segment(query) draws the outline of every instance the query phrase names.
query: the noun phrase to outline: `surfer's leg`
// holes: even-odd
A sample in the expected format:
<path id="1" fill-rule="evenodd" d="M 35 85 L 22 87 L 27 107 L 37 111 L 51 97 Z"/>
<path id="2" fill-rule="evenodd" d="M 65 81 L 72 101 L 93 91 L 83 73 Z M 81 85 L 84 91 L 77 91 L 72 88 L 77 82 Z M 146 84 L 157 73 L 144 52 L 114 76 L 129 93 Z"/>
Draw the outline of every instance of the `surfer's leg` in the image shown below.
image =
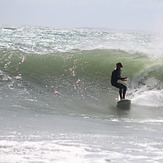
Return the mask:
<path id="1" fill-rule="evenodd" d="M 122 87 L 119 88 L 119 94 L 121 100 L 123 98 L 122 93 Z"/>
<path id="2" fill-rule="evenodd" d="M 123 84 L 119 83 L 116 83 L 112 86 L 116 86 L 114 87 L 119 88 L 119 93 L 120 99 L 123 99 Z"/>
<path id="3" fill-rule="evenodd" d="M 125 99 L 126 91 L 127 91 L 127 87 L 126 86 L 122 84 L 123 86 L 123 97 L 122 95 L 123 99 Z"/>
<path id="4" fill-rule="evenodd" d="M 118 83 L 115 85 L 118 89 L 119 87 L 119 93 L 120 99 L 125 99 L 126 92 L 127 88 L 126 86 L 120 83 Z"/>

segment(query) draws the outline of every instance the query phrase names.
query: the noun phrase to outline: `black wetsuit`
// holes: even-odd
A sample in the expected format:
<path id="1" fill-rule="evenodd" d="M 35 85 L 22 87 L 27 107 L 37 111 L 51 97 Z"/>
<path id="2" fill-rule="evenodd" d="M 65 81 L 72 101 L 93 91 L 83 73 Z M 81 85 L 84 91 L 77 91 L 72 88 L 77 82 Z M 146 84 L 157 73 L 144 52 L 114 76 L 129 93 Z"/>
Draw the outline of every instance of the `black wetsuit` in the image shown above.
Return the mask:
<path id="1" fill-rule="evenodd" d="M 114 70 L 113 70 L 111 78 L 111 83 L 114 87 L 119 88 L 119 94 L 121 99 L 125 99 L 125 96 L 127 88 L 126 86 L 120 83 L 118 83 L 118 80 L 123 80 L 126 78 L 122 78 L 121 75 L 121 70 L 120 69 L 116 69 Z"/>

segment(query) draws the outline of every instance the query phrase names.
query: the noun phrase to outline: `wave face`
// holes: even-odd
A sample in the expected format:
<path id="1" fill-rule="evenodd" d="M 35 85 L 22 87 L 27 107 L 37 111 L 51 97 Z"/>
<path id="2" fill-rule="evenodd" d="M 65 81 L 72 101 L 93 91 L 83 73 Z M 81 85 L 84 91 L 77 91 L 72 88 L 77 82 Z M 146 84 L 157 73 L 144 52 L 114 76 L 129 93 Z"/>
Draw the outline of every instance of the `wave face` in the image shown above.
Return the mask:
<path id="1" fill-rule="evenodd" d="M 121 76 L 128 76 L 129 80 L 127 84 L 128 88 L 128 97 L 132 99 L 133 103 L 142 105 L 155 106 L 159 107 L 163 105 L 163 93 L 162 89 L 163 83 L 163 60 L 162 56 L 163 52 L 162 48 L 155 48 L 160 39 L 153 34 L 141 33 L 111 32 L 85 29 L 69 30 L 61 30 L 42 28 L 1 28 L 0 49 L 0 78 L 1 100 L 4 107 L 7 105 L 25 108 L 30 108 L 42 111 L 50 110 L 54 112 L 73 112 L 72 109 L 77 107 L 76 112 L 83 112 L 83 108 L 90 109 L 92 108 L 98 112 L 96 108 L 103 108 L 115 106 L 115 99 L 118 95 L 117 90 L 110 85 L 110 79 L 111 73 L 117 62 L 122 62 L 124 66 Z"/>

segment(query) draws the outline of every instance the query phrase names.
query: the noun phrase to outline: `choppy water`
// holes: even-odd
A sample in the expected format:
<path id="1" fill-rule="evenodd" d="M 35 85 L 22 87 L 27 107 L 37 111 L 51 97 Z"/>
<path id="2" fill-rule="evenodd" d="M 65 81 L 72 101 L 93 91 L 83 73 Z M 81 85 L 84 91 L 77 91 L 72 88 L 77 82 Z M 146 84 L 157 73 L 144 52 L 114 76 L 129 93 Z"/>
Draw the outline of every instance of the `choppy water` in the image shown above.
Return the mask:
<path id="1" fill-rule="evenodd" d="M 162 39 L 160 35 L 149 33 L 123 32 L 104 31 L 89 29 L 76 29 L 70 30 L 33 27 L 9 28 L 0 27 L 0 100 L 1 104 L 0 109 L 0 128 L 1 132 L 0 137 L 0 162 L 6 163 L 11 162 L 73 162 L 83 163 L 84 162 L 92 163 L 113 162 L 163 162 L 163 141 L 162 136 L 163 116 L 162 112 L 163 106 L 163 92 L 162 88 L 163 84 L 163 56 Z M 118 95 L 118 90 L 110 85 L 110 76 L 115 64 L 119 61 L 123 63 L 124 67 L 121 75 L 128 76 L 129 80 L 126 84 L 128 88 L 127 96 L 133 101 L 129 110 L 116 108 L 116 99 Z"/>

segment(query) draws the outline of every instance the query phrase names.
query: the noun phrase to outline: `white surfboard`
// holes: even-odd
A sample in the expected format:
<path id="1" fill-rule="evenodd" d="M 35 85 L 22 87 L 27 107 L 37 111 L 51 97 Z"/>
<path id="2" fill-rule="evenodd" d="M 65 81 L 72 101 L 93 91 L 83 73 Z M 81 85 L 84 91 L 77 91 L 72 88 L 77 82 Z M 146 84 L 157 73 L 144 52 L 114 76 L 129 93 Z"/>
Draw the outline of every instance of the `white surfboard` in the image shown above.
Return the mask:
<path id="1" fill-rule="evenodd" d="M 118 101 L 117 102 L 117 107 L 119 108 L 126 109 L 130 109 L 131 104 L 131 100 L 127 99 L 123 99 Z"/>

